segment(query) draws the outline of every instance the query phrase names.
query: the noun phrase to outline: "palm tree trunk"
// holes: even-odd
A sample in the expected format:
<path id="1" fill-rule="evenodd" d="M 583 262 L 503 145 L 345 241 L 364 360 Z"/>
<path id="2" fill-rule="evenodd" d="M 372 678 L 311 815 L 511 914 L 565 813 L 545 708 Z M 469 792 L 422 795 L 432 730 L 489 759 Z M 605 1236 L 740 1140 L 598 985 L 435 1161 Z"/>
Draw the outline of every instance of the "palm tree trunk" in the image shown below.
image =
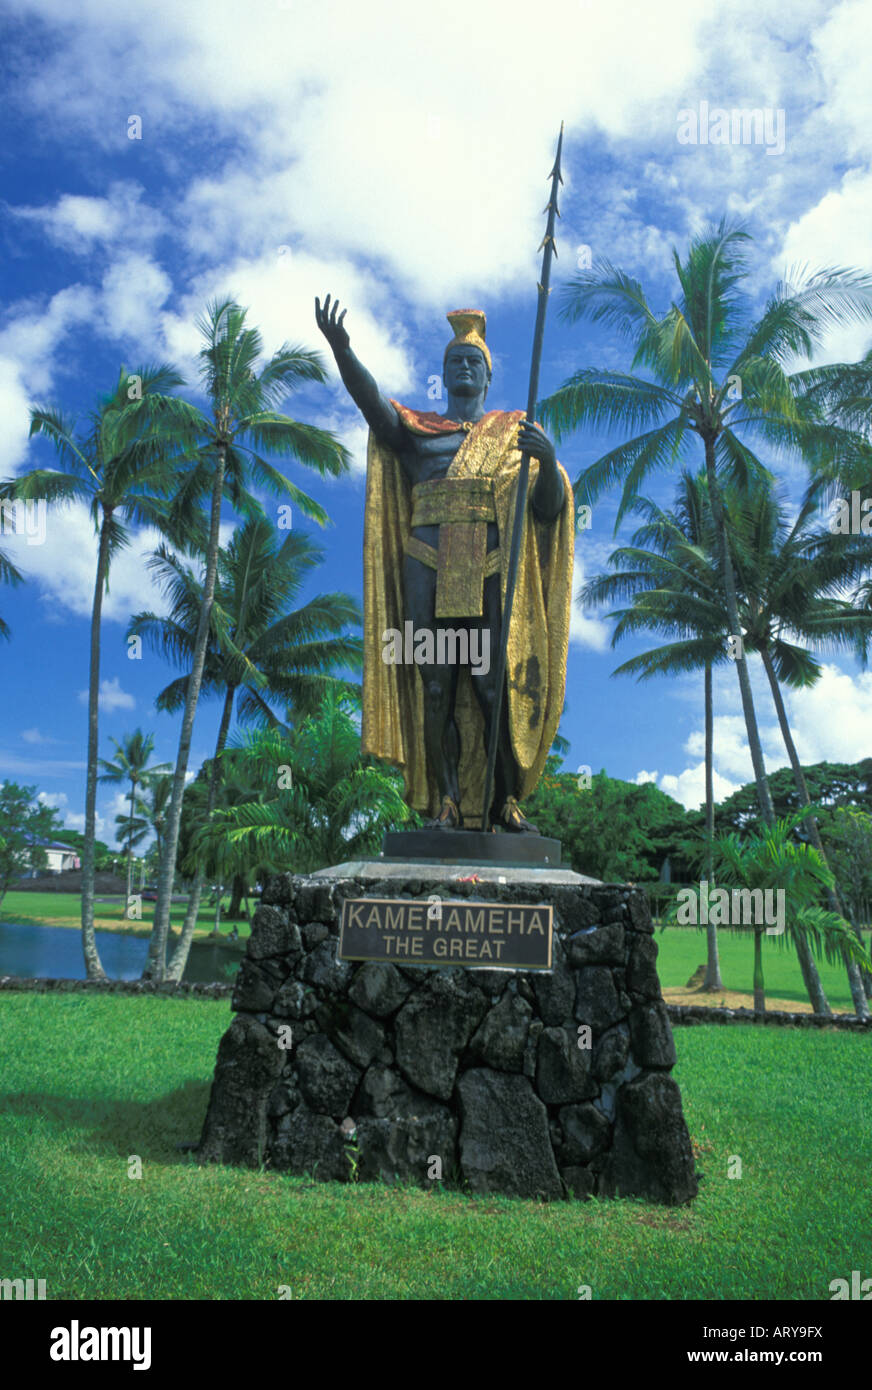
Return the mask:
<path id="1" fill-rule="evenodd" d="M 128 839 L 126 865 L 126 898 L 123 916 L 128 917 L 130 906 L 130 900 L 132 888 L 132 860 L 133 838 L 133 823 L 135 783 L 131 778 L 130 807 L 130 823 Z"/>
<path id="2" fill-rule="evenodd" d="M 230 903 L 228 907 L 227 916 L 229 920 L 236 920 L 239 916 L 246 887 L 245 879 L 241 875 L 237 874 L 232 878 Z"/>
<path id="3" fill-rule="evenodd" d="M 780 687 L 769 650 L 764 648 L 761 655 L 771 689 L 780 727 L 794 777 L 801 805 L 809 807 L 811 802 L 803 771 L 792 736 Z M 846 961 L 849 984 L 856 1015 L 862 1018 L 870 1017 L 861 975 L 856 962 Z M 803 823 L 812 842 L 826 866 L 827 861 L 816 818 L 811 813 Z M 814 974 L 817 978 L 815 994 L 811 1001 L 816 1013 L 830 1014 L 831 1011 L 815 965 Z M 844 918 L 844 911 L 835 888 L 827 888 L 826 895 L 830 910 Z M 814 966 L 813 958 L 806 943 L 806 950 Z"/>
<path id="4" fill-rule="evenodd" d="M 765 1012 L 765 994 L 762 957 L 762 931 L 755 930 L 754 953 L 753 990 L 754 1012 Z"/>
<path id="5" fill-rule="evenodd" d="M 205 869 L 201 861 L 198 867 L 190 893 L 181 937 L 170 960 L 167 972 L 167 979 L 181 982 L 187 962 L 194 934 L 205 877 Z M 205 818 L 207 822 L 214 809 L 220 777 L 220 759 L 224 749 L 232 715 L 236 687 L 227 687 L 222 716 L 212 764 L 207 798 Z"/>
<path id="6" fill-rule="evenodd" d="M 82 946 L 87 978 L 91 980 L 103 980 L 107 978 L 97 950 L 94 925 L 96 808 L 98 754 L 98 715 L 101 625 L 102 604 L 108 568 L 109 542 L 108 524 L 112 513 L 104 511 L 99 540 L 98 561 L 91 620 L 88 713 L 88 736 L 84 836 L 82 851 L 82 885 L 81 916 Z"/>
<path id="7" fill-rule="evenodd" d="M 705 457 L 709 496 L 718 539 L 727 611 L 732 633 L 742 641 L 734 576 L 728 541 L 726 518 L 716 474 L 714 438 L 705 437 Z M 759 805 L 764 822 L 771 827 L 775 821 L 775 815 L 762 752 L 744 648 L 741 644 L 736 664 L 744 715 Z"/>
<path id="8" fill-rule="evenodd" d="M 705 785 L 706 807 L 706 872 L 709 885 L 713 884 L 714 800 L 713 795 L 713 717 L 712 666 L 710 662 L 705 663 Z M 717 924 L 710 921 L 707 925 L 707 968 L 702 990 L 706 992 L 724 989 L 720 972 L 717 933 Z"/>
<path id="9" fill-rule="evenodd" d="M 144 976 L 162 982 L 166 973 L 166 945 L 169 928 L 172 890 L 174 881 L 183 798 L 195 714 L 205 665 L 211 610 L 215 589 L 220 532 L 220 519 L 225 467 L 225 449 L 219 447 L 211 501 L 210 532 L 202 602 L 194 649 L 192 670 L 188 685 L 169 810 L 165 830 L 165 850 L 160 872 L 153 930 L 149 947 L 149 956 Z"/>

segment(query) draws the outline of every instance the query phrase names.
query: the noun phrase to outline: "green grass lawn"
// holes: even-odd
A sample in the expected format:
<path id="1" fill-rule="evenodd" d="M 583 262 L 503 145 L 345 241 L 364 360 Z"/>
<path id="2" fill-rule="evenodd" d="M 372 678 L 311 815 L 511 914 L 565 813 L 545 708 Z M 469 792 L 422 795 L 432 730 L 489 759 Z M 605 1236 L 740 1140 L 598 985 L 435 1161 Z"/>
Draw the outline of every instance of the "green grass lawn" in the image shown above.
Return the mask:
<path id="1" fill-rule="evenodd" d="M 704 929 L 668 926 L 663 932 L 657 927 L 658 966 L 662 987 L 685 986 L 698 966 L 706 961 L 706 938 Z M 808 1003 L 808 996 L 803 983 L 795 948 L 763 936 L 763 964 L 767 997 Z M 753 989 L 753 933 L 718 932 L 718 945 L 722 979 L 726 989 L 751 993 Z M 845 968 L 816 958 L 819 973 L 831 1007 L 836 1011 L 854 1012 Z M 698 1002 L 703 1005 L 717 1000 L 702 994 Z M 864 944 L 869 948 L 870 932 L 863 932 Z"/>
<path id="2" fill-rule="evenodd" d="M 872 1276 L 869 1193 L 872 1164 L 872 1101 L 869 1080 L 872 1040 L 835 1031 L 775 1030 L 749 1026 L 676 1028 L 677 1078 L 703 1178 L 699 1197 L 687 1207 L 668 1209 L 637 1201 L 542 1204 L 368 1185 L 323 1184 L 276 1173 L 198 1166 L 175 1145 L 199 1137 L 219 1038 L 232 1016 L 226 1001 L 10 994 L 0 997 L 0 1276 L 46 1278 L 48 1298 L 273 1299 L 283 1284 L 298 1298 L 433 1299 L 576 1299 L 579 1284 L 589 1284 L 595 1299 L 830 1299 L 829 1282 L 856 1269 Z M 726 1177 L 731 1155 L 742 1158 L 742 1178 Z M 130 1155 L 142 1158 L 142 1179 L 127 1176 Z"/>
<path id="3" fill-rule="evenodd" d="M 0 921 L 14 923 L 34 922 L 55 926 L 81 927 L 81 897 L 76 893 L 8 891 L 0 907 Z M 122 898 L 117 898 L 112 902 L 95 902 L 95 924 L 98 929 L 127 931 L 134 935 L 150 935 L 155 903 L 145 901 L 141 903 L 142 916 L 140 921 L 124 922 Z M 195 939 L 211 932 L 214 926 L 215 908 L 207 905 L 207 895 L 203 896 L 198 912 Z M 248 924 L 243 917 L 225 920 L 223 916 L 219 929 L 223 935 L 236 926 L 241 937 L 249 935 L 250 931 Z M 185 917 L 186 901 L 176 901 L 171 906 L 171 926 L 180 929 Z M 229 903 L 229 894 L 223 899 L 225 906 Z"/>

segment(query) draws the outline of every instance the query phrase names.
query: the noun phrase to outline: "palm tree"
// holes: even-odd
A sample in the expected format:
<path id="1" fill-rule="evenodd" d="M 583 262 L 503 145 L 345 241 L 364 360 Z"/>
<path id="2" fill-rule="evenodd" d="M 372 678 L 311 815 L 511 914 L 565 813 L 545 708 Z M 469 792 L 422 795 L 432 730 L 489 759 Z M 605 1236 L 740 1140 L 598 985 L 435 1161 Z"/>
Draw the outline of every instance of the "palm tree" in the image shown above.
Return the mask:
<path id="1" fill-rule="evenodd" d="M 590 608 L 630 597 L 630 606 L 614 610 L 606 616 L 616 620 L 611 646 L 642 629 L 672 636 L 676 639 L 628 660 L 612 674 L 634 674 L 639 679 L 704 669 L 706 874 L 708 883 L 713 883 L 714 796 L 713 789 L 713 719 L 712 666 L 728 659 L 724 641 L 727 628 L 718 578 L 711 561 L 712 523 L 705 475 L 682 472 L 674 511 L 665 511 L 648 499 L 636 498 L 631 509 L 645 517 L 645 524 L 634 533 L 630 546 L 617 549 L 608 559 L 615 573 L 596 576 L 582 587 L 580 605 Z M 720 973 L 716 922 L 707 923 L 707 965 L 703 988 L 707 991 L 724 988 Z"/>
<path id="2" fill-rule="evenodd" d="M 836 595 L 852 582 L 865 561 L 827 532 L 817 531 L 811 524 L 813 505 L 808 499 L 791 527 L 786 511 L 770 488 L 758 483 L 744 497 L 734 489 L 724 490 L 731 522 L 730 551 L 736 574 L 741 628 L 745 647 L 762 655 L 801 804 L 809 807 L 811 802 L 789 726 L 778 679 L 798 689 L 813 685 L 822 674 L 819 663 L 804 646 L 789 638 L 804 638 L 820 647 L 865 649 L 870 620 Z M 634 546 L 653 545 L 655 554 L 633 548 L 616 551 L 611 560 L 614 565 L 632 564 L 634 569 L 592 581 L 584 591 L 589 603 L 616 595 L 633 595 L 633 606 L 621 612 L 613 643 L 641 626 L 699 634 L 696 639 L 677 642 L 633 658 L 615 672 L 645 675 L 697 667 L 712 659 L 706 643 L 713 644 L 715 661 L 725 659 L 716 634 L 726 632 L 728 618 L 715 555 L 704 475 L 696 480 L 697 495 L 688 493 L 692 481 L 684 474 L 677 515 L 664 513 L 652 503 L 639 499 L 633 509 L 646 512 L 650 522 L 634 536 Z M 803 974 L 815 1012 L 831 1012 L 804 937 L 797 940 Z M 858 1017 L 867 1015 L 862 979 L 855 962 L 845 959 Z M 816 820 L 810 814 L 805 824 L 811 841 L 827 863 Z M 834 888 L 827 889 L 831 911 L 843 913 Z M 701 543 L 695 549 L 683 537 L 690 535 Z M 694 592 L 689 599 L 686 591 L 690 581 Z"/>
<path id="3" fill-rule="evenodd" d="M 84 431 L 78 432 L 75 422 L 58 410 L 35 406 L 31 411 L 30 436 L 42 435 L 53 442 L 62 470 L 38 468 L 0 486 L 0 499 L 45 499 L 47 503 L 68 504 L 78 499 L 89 502 L 93 522 L 99 538 L 90 637 L 87 768 L 84 835 L 82 851 L 82 945 L 88 979 L 105 979 L 94 936 L 94 893 L 99 697 L 102 605 L 113 557 L 130 542 L 131 524 L 154 525 L 179 544 L 192 533 L 193 522 L 186 496 L 178 494 L 178 434 L 184 419 L 184 403 L 164 393 L 182 384 L 182 379 L 171 365 L 141 366 L 131 375 L 122 366 L 115 388 L 90 414 Z"/>
<path id="4" fill-rule="evenodd" d="M 143 813 L 145 809 L 141 799 L 137 796 L 135 807 L 137 814 L 121 813 L 115 816 L 116 838 L 119 844 L 127 847 L 128 860 L 127 875 L 127 899 L 123 915 L 127 917 L 131 915 L 132 907 L 131 900 L 132 886 L 131 859 L 132 849 L 143 842 L 149 831 L 148 821 Z"/>
<path id="5" fill-rule="evenodd" d="M 162 841 L 167 809 L 172 787 L 172 778 L 168 773 L 150 774 L 146 778 L 144 784 L 144 794 L 142 798 L 143 813 L 147 818 L 149 825 L 155 836 L 157 862 L 160 863 L 162 848 Z"/>
<path id="6" fill-rule="evenodd" d="M 331 673 L 338 668 L 361 666 L 361 639 L 344 634 L 347 627 L 361 622 L 358 602 L 344 592 L 318 595 L 300 608 L 288 611 L 312 570 L 323 561 L 324 549 L 302 532 L 286 532 L 280 541 L 268 519 L 253 515 L 234 534 L 227 548 L 220 550 L 201 695 L 218 695 L 223 703 L 215 751 L 211 764 L 205 818 L 214 810 L 224 749 L 235 703 L 239 718 L 276 726 L 280 722 L 268 703 L 271 698 L 281 698 L 297 717 L 316 711 L 328 689 L 339 687 L 343 693 L 354 688 Z M 195 573 L 162 547 L 149 563 L 171 603 L 169 617 L 140 612 L 130 621 L 129 634 L 142 636 L 177 665 L 191 663 L 204 588 Z M 194 932 L 207 867 L 200 861 L 190 891 L 182 937 L 168 966 L 168 979 L 181 980 Z M 174 712 L 184 706 L 190 677 L 184 675 L 171 683 L 157 696 L 157 709 Z"/>
<path id="7" fill-rule="evenodd" d="M 815 847 L 803 841 L 797 841 L 793 833 L 806 814 L 804 810 L 741 838 L 734 833 L 718 837 L 715 848 L 715 863 L 720 883 L 743 888 L 780 891 L 784 894 L 786 932 L 776 938 L 782 946 L 790 939 L 795 945 L 801 937 L 832 961 L 847 957 L 866 968 L 870 965 L 865 950 L 838 913 L 826 911 L 819 906 L 820 890 L 833 886 L 833 876 Z M 762 956 L 762 940 L 766 927 L 759 922 L 754 924 L 754 969 L 753 986 L 755 1011 L 766 1011 Z M 733 921 L 731 929 L 748 930 Z"/>
<path id="8" fill-rule="evenodd" d="M 541 418 L 552 426 L 558 437 L 587 424 L 642 430 L 584 470 L 575 484 L 585 501 L 592 502 L 613 483 L 624 483 L 615 529 L 650 472 L 672 466 L 682 455 L 689 438 L 696 437 L 702 446 L 731 637 L 740 637 L 738 604 L 722 489 L 727 478 L 744 490 L 750 479 L 768 476 L 749 441 L 803 454 L 808 460 L 855 458 L 859 445 L 855 434 L 827 423 L 808 396 L 808 383 L 789 375 L 785 367 L 798 353 L 808 356 L 832 325 L 872 319 L 872 275 L 853 270 L 829 269 L 801 276 L 797 285 L 779 284 L 757 322 L 752 322 L 739 288 L 747 269 L 745 246 L 749 234 L 722 221 L 716 230 L 694 238 L 684 261 L 672 252 L 680 293 L 662 320 L 652 313 L 640 284 L 604 261 L 576 275 L 566 289 L 563 317 L 572 323 L 586 317 L 608 326 L 633 342 L 634 354 L 630 373 L 588 367 L 579 371 L 536 408 Z M 771 826 L 774 816 L 742 642 L 736 648 L 736 666 L 759 803 L 764 821 Z M 636 368 L 648 370 L 650 378 L 635 374 Z"/>
<path id="9" fill-rule="evenodd" d="M 0 581 L 16 586 L 23 582 L 23 576 L 15 566 L 4 551 L 0 550 Z M 4 620 L 0 616 L 0 637 L 8 640 L 10 636 L 10 629 Z M 0 521 L 4 515 L 4 504 L 0 500 Z"/>
<path id="10" fill-rule="evenodd" d="M 806 690 L 818 682 L 823 670 L 807 644 L 821 650 L 853 650 L 865 656 L 872 625 L 872 616 L 840 596 L 868 566 L 868 558 L 859 546 L 842 544 L 840 539 L 812 524 L 817 504 L 809 494 L 791 524 L 786 507 L 770 488 L 753 488 L 743 503 L 738 499 L 732 511 L 731 546 L 734 558 L 746 649 L 760 653 L 801 805 L 810 809 L 812 804 L 789 723 L 781 686 Z M 857 1017 L 869 1017 L 861 973 L 854 959 L 844 958 Z M 820 858 L 827 863 L 816 817 L 809 813 L 803 825 Z M 830 1012 L 819 978 L 811 980 L 815 1012 Z M 830 911 L 845 915 L 834 883 L 826 888 Z"/>
<path id="11" fill-rule="evenodd" d="M 147 830 L 147 823 L 135 814 L 138 807 L 137 788 L 147 783 L 148 777 L 165 774 L 169 768 L 168 764 L 155 765 L 149 769 L 148 763 L 154 748 L 154 735 L 144 735 L 141 729 L 136 729 L 133 734 L 125 737 L 121 743 L 112 738 L 116 752 L 115 761 L 100 759 L 99 764 L 103 770 L 98 780 L 102 782 L 113 783 L 129 782 L 129 814 L 115 821 L 124 820 L 128 827 L 127 842 L 127 898 L 129 902 L 132 886 L 132 851 L 134 843 L 140 843 Z M 140 832 L 134 840 L 134 827 Z"/>
<path id="12" fill-rule="evenodd" d="M 327 693 L 320 713 L 290 731 L 271 728 L 248 734 L 242 744 L 225 751 L 229 780 L 246 782 L 252 791 L 227 809 L 218 810 L 194 837 L 194 844 L 219 872 L 250 874 L 257 866 L 274 872 L 293 863 L 295 871 L 303 873 L 376 851 L 385 830 L 414 816 L 402 798 L 402 780 L 396 772 L 361 755 L 359 733 L 339 693 Z M 277 787 L 276 768 L 289 768 L 286 784 Z"/>
<path id="13" fill-rule="evenodd" d="M 218 564 L 220 518 L 226 478 L 241 495 L 250 475 L 280 495 L 288 496 L 304 513 L 324 524 L 327 519 L 325 511 L 261 456 L 260 449 L 295 459 L 322 474 L 339 475 L 348 468 L 348 453 L 332 434 L 278 413 L 276 408 L 297 385 L 326 379 L 326 371 L 317 352 L 284 344 L 260 370 L 255 370 L 264 350 L 259 330 L 246 326 L 246 310 L 229 299 L 209 304 L 199 326 L 205 344 L 200 353 L 201 378 L 212 409 L 211 419 L 192 408 L 188 426 L 195 425 L 201 442 L 198 457 L 211 476 L 211 498 L 202 600 L 193 650 L 173 782 L 146 975 L 161 981 L 166 973 L 165 957 L 183 797 L 195 714 L 205 667 Z M 199 496 L 203 483 L 199 474 L 191 479 L 189 491 Z"/>

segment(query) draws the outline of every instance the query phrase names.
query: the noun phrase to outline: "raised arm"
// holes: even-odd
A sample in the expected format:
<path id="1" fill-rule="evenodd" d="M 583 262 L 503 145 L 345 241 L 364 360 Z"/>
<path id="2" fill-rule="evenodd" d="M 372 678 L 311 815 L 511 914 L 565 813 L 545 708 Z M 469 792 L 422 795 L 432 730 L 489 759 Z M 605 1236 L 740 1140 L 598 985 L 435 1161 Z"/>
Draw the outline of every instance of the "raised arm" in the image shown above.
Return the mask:
<path id="1" fill-rule="evenodd" d="M 349 335 L 343 324 L 347 309 L 337 316 L 339 301 L 334 301 L 331 311 L 331 296 L 327 294 L 322 308 L 319 299 L 315 300 L 316 322 L 331 347 L 342 381 L 380 443 L 396 450 L 402 446 L 404 434 L 396 409 L 380 392 L 376 382 L 351 349 Z"/>

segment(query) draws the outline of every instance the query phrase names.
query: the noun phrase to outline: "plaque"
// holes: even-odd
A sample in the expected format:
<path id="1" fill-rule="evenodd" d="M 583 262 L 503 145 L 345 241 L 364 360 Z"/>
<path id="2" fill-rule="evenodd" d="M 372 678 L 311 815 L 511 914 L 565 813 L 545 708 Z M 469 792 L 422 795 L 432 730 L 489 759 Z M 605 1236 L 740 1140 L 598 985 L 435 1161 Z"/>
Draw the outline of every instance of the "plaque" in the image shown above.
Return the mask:
<path id="1" fill-rule="evenodd" d="M 338 954 L 341 960 L 390 962 L 394 964 L 548 970 L 552 969 L 552 942 L 553 906 L 546 904 L 529 905 L 481 902 L 467 899 L 457 901 L 434 898 L 428 902 L 400 899 L 361 898 L 344 900 Z"/>

